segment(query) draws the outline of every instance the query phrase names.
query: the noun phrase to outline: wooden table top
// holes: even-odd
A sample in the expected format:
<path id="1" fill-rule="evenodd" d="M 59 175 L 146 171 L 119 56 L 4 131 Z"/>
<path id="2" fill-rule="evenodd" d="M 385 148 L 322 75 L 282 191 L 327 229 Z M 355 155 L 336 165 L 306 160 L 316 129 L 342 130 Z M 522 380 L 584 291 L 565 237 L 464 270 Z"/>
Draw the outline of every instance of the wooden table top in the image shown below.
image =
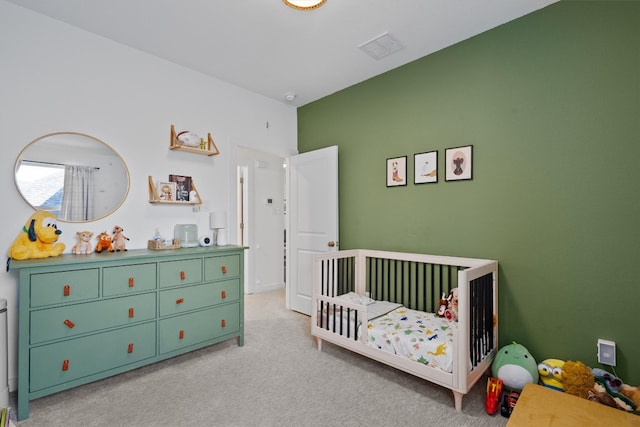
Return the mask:
<path id="1" fill-rule="evenodd" d="M 507 427 L 532 426 L 558 426 L 576 427 L 605 426 L 609 427 L 640 426 L 640 416 L 572 395 L 535 384 L 527 384 L 523 390 L 508 421 Z"/>

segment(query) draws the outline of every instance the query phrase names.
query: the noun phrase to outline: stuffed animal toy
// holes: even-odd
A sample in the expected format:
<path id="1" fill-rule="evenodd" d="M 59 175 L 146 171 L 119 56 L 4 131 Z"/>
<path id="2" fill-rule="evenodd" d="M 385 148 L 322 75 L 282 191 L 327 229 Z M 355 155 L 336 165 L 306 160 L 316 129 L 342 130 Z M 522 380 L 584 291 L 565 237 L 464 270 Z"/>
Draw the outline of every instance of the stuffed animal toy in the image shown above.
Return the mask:
<path id="1" fill-rule="evenodd" d="M 640 388 L 631 386 L 627 384 L 623 384 L 620 388 L 619 393 L 629 399 L 635 404 L 636 408 L 640 408 Z"/>
<path id="2" fill-rule="evenodd" d="M 123 235 L 123 228 L 117 225 L 113 228 L 113 245 L 115 251 L 127 251 L 125 241 L 126 239 L 128 242 L 129 238 Z"/>
<path id="3" fill-rule="evenodd" d="M 104 251 L 114 252 L 111 236 L 105 231 L 97 235 L 98 242 L 96 247 L 95 252 L 100 253 Z"/>
<path id="4" fill-rule="evenodd" d="M 76 233 L 78 241 L 72 248 L 71 252 L 74 254 L 89 254 L 93 252 L 92 244 L 91 239 L 95 233 L 88 231 L 82 231 Z"/>
<path id="5" fill-rule="evenodd" d="M 516 391 L 522 390 L 527 383 L 537 383 L 539 379 L 539 375 L 536 362 L 533 357 L 523 345 L 514 342 L 501 348 L 498 352 L 492 364 L 492 376 L 502 380 L 504 387 Z"/>
<path id="6" fill-rule="evenodd" d="M 640 407 L 640 387 L 633 387 L 628 384 L 623 384 L 620 388 L 620 394 L 624 396 L 630 400 L 636 405 L 636 409 Z"/>
<path id="7" fill-rule="evenodd" d="M 458 288 L 453 288 L 450 292 L 450 294 L 448 298 L 448 302 L 447 307 L 444 313 L 445 318 L 450 321 L 458 321 Z"/>
<path id="8" fill-rule="evenodd" d="M 613 397 L 605 391 L 596 391 L 590 390 L 588 393 L 588 400 L 603 404 L 617 409 L 618 405 Z"/>
<path id="9" fill-rule="evenodd" d="M 596 378 L 594 388 L 589 393 L 588 399 L 600 403 L 606 404 L 615 408 L 629 412 L 633 412 L 636 411 L 637 407 L 636 403 L 629 397 L 622 393 L 620 389 L 620 393 L 608 390 L 604 383 L 597 379 Z M 604 397 L 604 394 L 608 395 L 609 397 Z M 614 405 L 610 405 L 612 401 Z"/>
<path id="10" fill-rule="evenodd" d="M 569 394 L 588 399 L 589 395 L 589 391 L 593 389 L 595 382 L 594 376 L 590 368 L 580 361 L 568 361 L 563 365 L 562 378 L 564 391 Z"/>
<path id="11" fill-rule="evenodd" d="M 44 258 L 60 255 L 66 247 L 64 243 L 56 243 L 61 233 L 57 226 L 57 218 L 55 214 L 44 211 L 36 211 L 28 220 L 20 233 L 9 248 L 9 258 L 20 260 L 34 258 Z"/>
<path id="12" fill-rule="evenodd" d="M 611 392 L 618 393 L 623 383 L 621 379 L 605 370 L 600 368 L 592 368 L 592 372 L 596 381 L 602 383 L 606 388 L 607 392 Z"/>
<path id="13" fill-rule="evenodd" d="M 557 359 L 546 359 L 538 364 L 538 370 L 540 381 L 543 386 L 560 391 L 564 391 L 562 380 L 562 369 L 565 363 L 565 361 Z"/>

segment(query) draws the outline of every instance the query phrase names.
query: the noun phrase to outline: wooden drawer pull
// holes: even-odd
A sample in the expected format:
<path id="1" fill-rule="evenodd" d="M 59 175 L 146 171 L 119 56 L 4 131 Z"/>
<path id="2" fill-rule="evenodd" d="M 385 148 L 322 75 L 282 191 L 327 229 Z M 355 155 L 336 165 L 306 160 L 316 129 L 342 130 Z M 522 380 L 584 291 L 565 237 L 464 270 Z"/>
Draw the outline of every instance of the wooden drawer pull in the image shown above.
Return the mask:
<path id="1" fill-rule="evenodd" d="M 67 319 L 64 322 L 64 323 L 69 329 L 73 329 L 71 328 L 75 327 L 75 324 L 71 321 Z"/>
<path id="2" fill-rule="evenodd" d="M 133 343 L 129 343 L 128 346 L 128 353 L 133 353 L 133 349 L 134 345 Z"/>
<path id="3" fill-rule="evenodd" d="M 221 266 L 221 270 L 223 274 L 226 274 L 227 272 L 226 266 L 222 265 L 224 266 Z"/>
<path id="4" fill-rule="evenodd" d="M 221 291 L 221 298 L 224 299 L 226 298 L 226 291 L 222 290 L 224 291 Z"/>
<path id="5" fill-rule="evenodd" d="M 222 328 L 226 327 L 226 322 L 223 318 L 221 321 L 221 327 L 224 327 Z"/>
<path id="6" fill-rule="evenodd" d="M 63 295 L 65 296 L 69 296 L 70 294 L 70 287 L 69 285 L 65 285 L 63 291 Z"/>
<path id="7" fill-rule="evenodd" d="M 186 276 L 184 271 L 181 271 L 180 274 L 180 278 L 181 280 L 185 280 L 185 278 Z"/>
<path id="8" fill-rule="evenodd" d="M 129 318 L 134 318 L 134 308 L 129 308 L 128 312 Z"/>
<path id="9" fill-rule="evenodd" d="M 69 360 L 64 360 L 62 366 L 62 371 L 67 371 L 69 368 Z"/>
<path id="10" fill-rule="evenodd" d="M 182 339 L 180 340 L 184 339 L 184 330 L 180 330 L 179 333 L 179 339 Z"/>
<path id="11" fill-rule="evenodd" d="M 176 300 L 176 304 L 182 304 L 184 302 L 184 298 L 180 298 Z"/>
<path id="12" fill-rule="evenodd" d="M 131 276 L 128 280 L 128 286 L 131 288 L 135 287 L 134 286 L 134 278 L 132 277 Z"/>

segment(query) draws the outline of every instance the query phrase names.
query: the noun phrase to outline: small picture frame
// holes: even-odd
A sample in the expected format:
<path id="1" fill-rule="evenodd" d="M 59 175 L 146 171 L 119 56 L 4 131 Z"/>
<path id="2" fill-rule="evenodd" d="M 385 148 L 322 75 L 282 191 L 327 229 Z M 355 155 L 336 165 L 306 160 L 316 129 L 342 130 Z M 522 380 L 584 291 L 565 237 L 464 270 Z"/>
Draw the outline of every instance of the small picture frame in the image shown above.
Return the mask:
<path id="1" fill-rule="evenodd" d="M 175 201 L 195 201 L 197 200 L 189 200 L 191 199 L 190 195 L 192 191 L 192 178 L 189 176 L 176 175 L 172 174 L 169 177 L 169 181 L 176 183 Z"/>
<path id="2" fill-rule="evenodd" d="M 472 173 L 473 163 L 472 152 L 473 146 L 469 145 L 467 146 L 455 147 L 446 149 L 445 154 L 445 181 L 472 180 Z"/>
<path id="3" fill-rule="evenodd" d="M 407 185 L 406 179 L 407 173 L 407 156 L 400 157 L 390 158 L 386 160 L 386 183 L 387 187 L 403 186 Z"/>
<path id="4" fill-rule="evenodd" d="M 438 152 L 436 151 L 427 152 L 414 154 L 414 184 L 437 183 L 438 181 Z"/>
<path id="5" fill-rule="evenodd" d="M 158 182 L 157 188 L 158 196 L 160 201 L 176 201 L 176 182 Z"/>

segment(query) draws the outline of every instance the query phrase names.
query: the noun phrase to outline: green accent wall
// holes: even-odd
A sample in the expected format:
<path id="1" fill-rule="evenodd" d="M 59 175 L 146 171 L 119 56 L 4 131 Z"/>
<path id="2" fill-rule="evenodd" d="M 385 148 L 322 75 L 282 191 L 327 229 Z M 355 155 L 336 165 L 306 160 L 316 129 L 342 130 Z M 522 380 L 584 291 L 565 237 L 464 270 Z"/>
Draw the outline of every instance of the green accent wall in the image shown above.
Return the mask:
<path id="1" fill-rule="evenodd" d="M 499 317 L 501 345 L 516 341 L 526 346 L 538 361 L 550 358 L 580 361 L 597 368 L 596 339 L 603 338 L 617 342 L 617 372 L 627 384 L 640 385 L 640 336 L 634 320 L 640 309 L 640 176 L 640 3 L 619 1 L 562 1 L 448 48 L 299 108 L 298 117 L 300 153 L 336 144 L 339 148 L 340 249 L 365 248 L 496 259 L 500 262 Z M 473 180 L 446 182 L 444 176 L 446 148 L 473 144 Z M 413 155 L 438 150 L 438 183 L 413 185 Z M 386 187 L 386 158 L 407 156 L 408 186 Z"/>

